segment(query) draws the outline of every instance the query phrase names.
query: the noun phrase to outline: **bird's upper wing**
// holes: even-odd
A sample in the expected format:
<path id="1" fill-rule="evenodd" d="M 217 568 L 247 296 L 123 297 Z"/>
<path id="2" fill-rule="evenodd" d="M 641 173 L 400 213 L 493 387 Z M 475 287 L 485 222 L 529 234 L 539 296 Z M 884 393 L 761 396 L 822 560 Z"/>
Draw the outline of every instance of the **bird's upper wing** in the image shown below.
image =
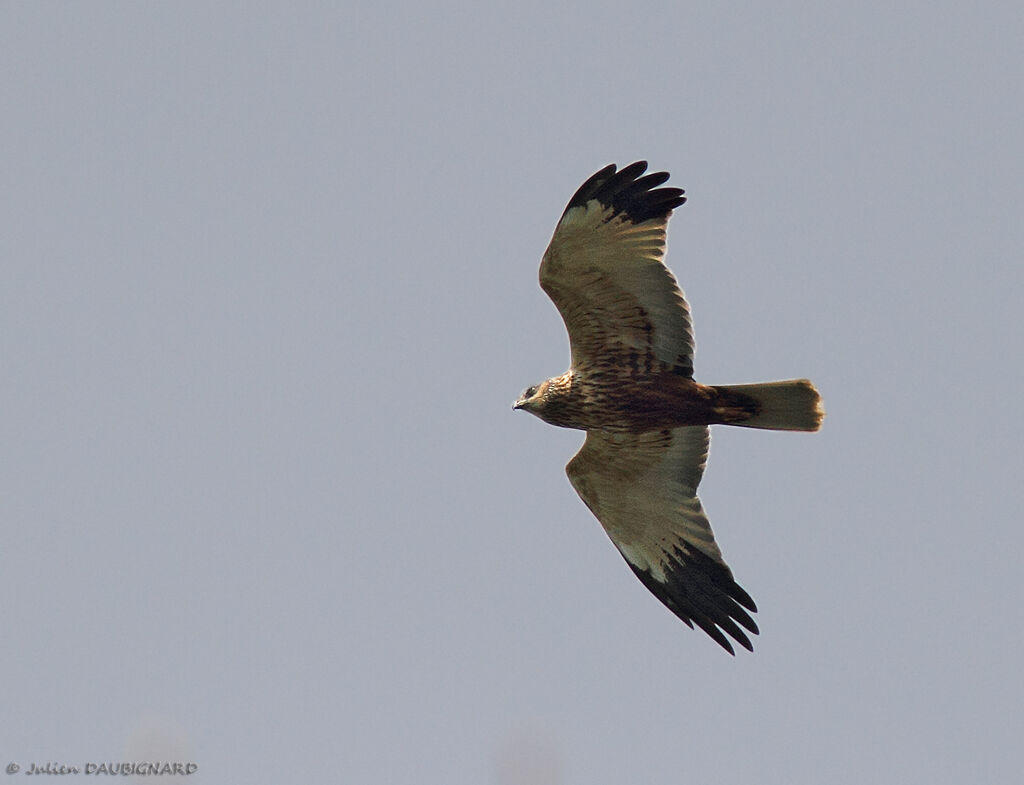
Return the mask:
<path id="1" fill-rule="evenodd" d="M 588 178 L 569 202 L 543 258 L 540 270 L 540 284 L 559 309 L 569 333 L 573 370 L 591 370 L 597 367 L 630 367 L 637 371 L 667 370 L 692 377 L 694 344 L 689 308 L 671 272 L 663 264 L 668 219 L 673 209 L 686 201 L 680 188 L 657 188 L 670 177 L 665 171 L 642 176 L 648 165 L 641 160 L 618 171 L 612 164 Z"/>
<path id="2" fill-rule="evenodd" d="M 572 485 L 606 530 L 609 536 L 644 585 L 691 628 L 696 624 L 730 653 L 734 651 L 725 633 L 750 651 L 753 646 L 741 627 L 756 635 L 759 629 L 747 611 L 756 612 L 756 606 L 748 594 L 737 585 L 720 552 L 696 492 L 706 461 L 709 444 L 709 428 L 700 426 L 633 434 L 620 434 L 590 431 L 582 448 L 565 468 Z"/>

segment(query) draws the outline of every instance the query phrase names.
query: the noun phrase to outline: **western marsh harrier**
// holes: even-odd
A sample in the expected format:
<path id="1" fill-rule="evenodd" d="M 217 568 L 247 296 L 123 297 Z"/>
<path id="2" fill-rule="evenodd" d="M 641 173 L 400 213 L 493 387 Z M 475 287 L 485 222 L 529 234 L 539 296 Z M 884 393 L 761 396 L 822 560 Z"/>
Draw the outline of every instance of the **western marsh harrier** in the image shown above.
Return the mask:
<path id="1" fill-rule="evenodd" d="M 774 430 L 817 431 L 824 415 L 818 391 L 805 379 L 741 385 L 705 386 L 693 380 L 694 341 L 689 307 L 673 276 L 663 262 L 668 218 L 686 200 L 680 188 L 660 187 L 670 176 L 664 172 L 643 175 L 648 165 L 641 161 L 619 170 L 611 164 L 589 178 L 570 199 L 541 262 L 540 284 L 559 310 L 570 336 L 571 362 L 568 372 L 526 389 L 513 408 L 526 410 L 550 424 L 587 431 L 585 443 L 566 468 L 569 480 L 643 584 L 691 628 L 696 624 L 731 654 L 735 652 L 727 635 L 750 651 L 753 647 L 746 633 L 758 634 L 755 602 L 736 582 L 720 551 L 696 493 L 708 456 L 710 424 L 722 424 Z"/>

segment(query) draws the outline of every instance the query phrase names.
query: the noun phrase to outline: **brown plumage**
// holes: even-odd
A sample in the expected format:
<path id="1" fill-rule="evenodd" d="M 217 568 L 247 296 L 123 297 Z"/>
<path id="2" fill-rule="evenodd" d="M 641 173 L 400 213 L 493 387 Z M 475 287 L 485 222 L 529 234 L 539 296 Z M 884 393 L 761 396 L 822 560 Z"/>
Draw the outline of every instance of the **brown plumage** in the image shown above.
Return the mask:
<path id="1" fill-rule="evenodd" d="M 706 461 L 712 423 L 780 430 L 817 431 L 824 415 L 817 390 L 806 380 L 708 387 L 693 380 L 694 341 L 689 307 L 672 274 L 663 263 L 667 223 L 673 209 L 685 201 L 682 189 L 660 187 L 670 176 L 664 172 L 645 175 L 647 162 L 637 162 L 619 171 L 612 164 L 589 178 L 569 201 L 543 259 L 539 282 L 560 311 L 570 336 L 571 362 L 569 371 L 526 390 L 515 405 L 552 424 L 587 431 L 586 443 L 566 467 L 569 479 L 641 581 L 691 628 L 696 624 L 732 654 L 734 649 L 726 635 L 748 649 L 753 649 L 746 631 L 757 635 L 754 600 L 737 585 L 716 544 L 696 492 Z"/>

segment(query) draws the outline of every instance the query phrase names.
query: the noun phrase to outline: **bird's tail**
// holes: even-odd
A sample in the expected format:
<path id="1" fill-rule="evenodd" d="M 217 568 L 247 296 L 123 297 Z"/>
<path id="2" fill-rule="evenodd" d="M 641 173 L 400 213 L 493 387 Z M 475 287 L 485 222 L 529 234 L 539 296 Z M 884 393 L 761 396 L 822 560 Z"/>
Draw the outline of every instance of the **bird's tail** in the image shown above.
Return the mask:
<path id="1" fill-rule="evenodd" d="M 825 414 L 820 395 L 811 382 L 805 379 L 750 384 L 715 386 L 726 401 L 742 401 L 745 416 L 728 419 L 728 424 L 761 429 L 803 431 L 817 431 L 820 427 Z"/>

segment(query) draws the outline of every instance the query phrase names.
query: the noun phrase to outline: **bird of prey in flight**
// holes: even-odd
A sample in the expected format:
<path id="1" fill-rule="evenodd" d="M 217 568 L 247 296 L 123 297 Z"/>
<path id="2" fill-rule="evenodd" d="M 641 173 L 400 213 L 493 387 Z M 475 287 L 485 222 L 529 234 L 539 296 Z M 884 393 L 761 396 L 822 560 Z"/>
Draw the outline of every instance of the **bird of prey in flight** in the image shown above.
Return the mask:
<path id="1" fill-rule="evenodd" d="M 526 389 L 514 405 L 554 425 L 587 431 L 584 445 L 565 468 L 570 481 L 642 583 L 689 627 L 698 626 L 730 653 L 735 653 L 729 638 L 752 651 L 748 633 L 757 634 L 755 601 L 736 582 L 720 551 L 697 494 L 709 450 L 709 425 L 720 424 L 774 430 L 817 431 L 824 415 L 819 394 L 808 379 L 709 387 L 693 380 L 694 343 L 690 311 L 679 285 L 663 262 L 668 218 L 686 200 L 680 188 L 660 187 L 670 177 L 665 171 L 645 175 L 647 162 L 639 161 L 619 170 L 611 164 L 588 178 L 568 202 L 540 265 L 540 285 L 557 306 L 570 336 L 571 362 L 568 372 Z"/>

